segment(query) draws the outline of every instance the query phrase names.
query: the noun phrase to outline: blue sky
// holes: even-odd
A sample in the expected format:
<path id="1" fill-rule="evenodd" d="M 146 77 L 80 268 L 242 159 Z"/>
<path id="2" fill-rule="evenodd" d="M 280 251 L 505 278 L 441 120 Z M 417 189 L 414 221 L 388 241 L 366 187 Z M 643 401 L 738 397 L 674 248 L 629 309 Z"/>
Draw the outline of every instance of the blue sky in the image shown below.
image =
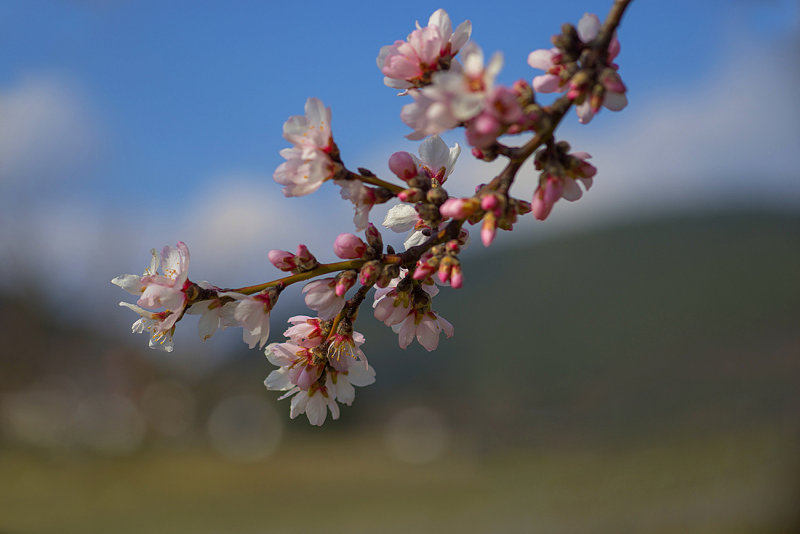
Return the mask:
<path id="1" fill-rule="evenodd" d="M 266 249 L 294 247 L 298 240 L 323 245 L 339 232 L 351 231 L 349 207 L 331 186 L 312 198 L 283 200 L 271 177 L 285 145 L 280 129 L 288 116 L 301 113 L 306 97 L 317 96 L 333 109 L 333 131 L 346 163 L 385 174 L 387 157 L 397 149 L 416 151 L 416 144 L 402 138 L 410 130 L 398 119 L 404 100 L 384 85 L 374 60 L 381 46 L 403 38 L 438 7 L 447 9 L 455 24 L 470 18 L 474 39 L 487 53 L 504 52 L 503 84 L 538 74 L 525 64 L 528 52 L 545 47 L 564 21 L 576 22 L 586 10 L 605 16 L 610 0 L 508 3 L 465 1 L 435 4 L 417 1 L 388 3 L 344 2 L 178 2 L 117 0 L 19 1 L 0 4 L 0 192 L 3 210 L 0 243 L 15 253 L 0 262 L 3 275 L 41 270 L 40 254 L 62 267 L 59 283 L 85 288 L 122 272 L 136 272 L 146 263 L 148 248 L 185 239 L 194 253 L 193 261 L 213 282 L 233 269 L 234 282 L 263 271 Z M 658 1 L 634 0 L 620 30 L 620 72 L 629 89 L 630 107 L 620 114 L 603 112 L 587 127 L 580 127 L 572 114 L 562 130 L 575 147 L 592 152 L 600 170 L 594 190 L 574 206 L 556 211 L 552 227 L 582 224 L 590 217 L 632 212 L 662 200 L 662 207 L 694 201 L 693 190 L 710 203 L 722 186 L 712 181 L 693 183 L 695 176 L 736 175 L 732 196 L 745 203 L 756 192 L 769 202 L 788 199 L 795 209 L 800 203 L 800 192 L 790 148 L 797 148 L 798 8 L 796 1 Z M 481 171 L 465 149 L 459 165 L 465 175 L 463 193 L 491 171 Z M 740 177 L 761 169 L 768 171 L 767 183 L 755 186 Z M 533 185 L 520 186 L 519 196 L 529 197 Z M 465 144 L 459 131 L 446 139 Z M 530 230 L 543 227 L 528 220 Z"/>

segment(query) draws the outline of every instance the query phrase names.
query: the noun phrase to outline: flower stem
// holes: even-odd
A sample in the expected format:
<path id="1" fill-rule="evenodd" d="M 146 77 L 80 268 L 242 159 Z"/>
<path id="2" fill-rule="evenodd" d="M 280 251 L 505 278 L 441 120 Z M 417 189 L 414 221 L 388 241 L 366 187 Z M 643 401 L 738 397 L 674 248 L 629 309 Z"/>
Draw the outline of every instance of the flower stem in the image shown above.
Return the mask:
<path id="1" fill-rule="evenodd" d="M 302 281 L 333 272 L 348 270 L 352 269 L 357 271 L 367 261 L 360 259 L 325 264 L 321 264 L 314 269 L 264 283 L 255 285 L 232 289 L 227 289 L 224 291 L 230 291 L 248 295 L 256 293 L 268 288 L 281 285 L 285 286 Z"/>

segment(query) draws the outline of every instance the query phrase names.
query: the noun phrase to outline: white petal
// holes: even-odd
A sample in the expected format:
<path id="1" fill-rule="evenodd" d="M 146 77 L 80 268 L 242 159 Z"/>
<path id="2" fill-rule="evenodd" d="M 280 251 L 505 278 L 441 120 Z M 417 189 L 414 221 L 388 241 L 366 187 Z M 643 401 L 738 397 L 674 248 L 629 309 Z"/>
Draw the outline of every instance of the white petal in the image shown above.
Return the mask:
<path id="1" fill-rule="evenodd" d="M 405 232 L 411 230 L 416 224 L 418 217 L 416 210 L 411 204 L 399 204 L 392 207 L 387 213 L 382 225 L 396 232 Z"/>
<path id="2" fill-rule="evenodd" d="M 287 368 L 283 367 L 272 371 L 265 380 L 266 389 L 278 391 L 286 391 L 290 389 L 294 386 L 289 377 L 287 372 Z"/>
<path id="3" fill-rule="evenodd" d="M 564 185 L 562 193 L 563 198 L 569 201 L 575 201 L 581 198 L 582 194 L 581 188 L 574 179 L 569 178 L 565 178 L 563 181 Z"/>
<path id="4" fill-rule="evenodd" d="M 619 111 L 626 107 L 628 102 L 627 98 L 625 93 L 606 92 L 604 98 L 603 105 L 608 109 L 615 111 Z"/>
<path id="5" fill-rule="evenodd" d="M 316 394 L 310 397 L 306 396 L 308 400 L 305 408 L 305 412 L 310 423 L 316 426 L 321 426 L 325 421 L 327 414 L 327 409 L 324 397 L 319 391 Z"/>
<path id="6" fill-rule="evenodd" d="M 577 28 L 577 32 L 579 37 L 584 43 L 588 43 L 594 39 L 598 35 L 601 25 L 599 18 L 596 14 L 585 13 L 578 23 Z"/>

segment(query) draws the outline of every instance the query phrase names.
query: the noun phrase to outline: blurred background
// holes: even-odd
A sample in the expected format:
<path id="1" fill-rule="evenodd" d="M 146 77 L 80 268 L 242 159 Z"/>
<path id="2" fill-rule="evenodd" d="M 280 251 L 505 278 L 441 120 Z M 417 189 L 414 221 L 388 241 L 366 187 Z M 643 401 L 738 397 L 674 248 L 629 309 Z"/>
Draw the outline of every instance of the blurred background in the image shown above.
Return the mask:
<path id="1" fill-rule="evenodd" d="M 504 51 L 503 84 L 539 75 L 525 64 L 528 52 L 549 46 L 549 36 L 587 11 L 606 15 L 611 0 L 513 4 L 403 2 L 376 6 L 366 2 L 298 3 L 93 0 L 31 0 L 0 3 L 0 328 L 5 340 L 0 370 L 0 533 L 178 532 L 608 532 L 789 533 L 800 529 L 800 180 L 796 155 L 800 140 L 798 3 L 787 0 L 633 2 L 619 32 L 622 49 L 618 61 L 631 103 L 621 114 L 604 111 L 585 127 L 571 113 L 558 133 L 576 149 L 590 152 L 599 171 L 593 189 L 576 203 L 559 202 L 545 223 L 526 217 L 487 250 L 475 239 L 465 254 L 465 288 L 441 291 L 434 308 L 455 325 L 456 335 L 430 354 L 416 344 L 402 352 L 395 336 L 365 310 L 357 324 L 378 382 L 357 392 L 355 404 L 321 429 L 288 417 L 288 403 L 262 386 L 272 367 L 260 351 L 249 351 L 233 328 L 201 344 L 193 317 L 180 322 L 173 354 L 148 351 L 146 337 L 129 334 L 134 315 L 116 304 L 131 297 L 108 282 L 121 273 L 138 273 L 149 261 L 149 249 L 184 240 L 192 252 L 191 278 L 233 288 L 278 277 L 265 253 L 306 243 L 321 261 L 332 261 L 332 238 L 352 229 L 352 209 L 331 185 L 309 197 L 285 199 L 270 176 L 280 162 L 282 123 L 314 95 L 332 108 L 334 134 L 348 167 L 364 166 L 385 177 L 390 153 L 416 149 L 398 115 L 406 100 L 384 85 L 374 61 L 380 47 L 402 38 L 440 6 L 448 10 L 455 24 L 471 19 L 474 39 L 488 54 Z M 450 194 L 467 195 L 499 169 L 473 160 L 466 147 L 447 186 Z M 307 312 L 293 287 L 272 316 L 273 341 L 279 341 L 288 316 Z M 535 186 L 535 171 L 528 165 L 515 185 L 515 195 L 529 199 Z M 445 138 L 466 145 L 460 131 Z"/>

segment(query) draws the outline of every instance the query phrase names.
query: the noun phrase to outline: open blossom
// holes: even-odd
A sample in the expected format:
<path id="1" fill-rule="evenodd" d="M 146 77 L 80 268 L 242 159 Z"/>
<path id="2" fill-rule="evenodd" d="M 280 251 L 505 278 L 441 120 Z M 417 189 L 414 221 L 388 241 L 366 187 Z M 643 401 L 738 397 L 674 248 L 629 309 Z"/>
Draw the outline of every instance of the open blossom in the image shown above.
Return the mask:
<path id="1" fill-rule="evenodd" d="M 405 277 L 407 271 L 403 270 L 400 276 L 392 281 L 386 288 L 380 288 L 376 290 L 375 299 L 373 303 L 374 315 L 377 319 L 392 327 L 393 331 L 399 335 L 399 346 L 404 349 L 416 338 L 419 343 L 429 351 L 435 350 L 438 345 L 440 332 L 444 332 L 447 337 L 452 337 L 454 330 L 452 324 L 429 309 L 429 305 L 425 306 L 413 306 L 414 297 L 407 295 L 402 299 L 396 287 L 400 280 Z M 428 300 L 438 294 L 439 290 L 434 284 L 422 284 L 416 291 L 422 290 L 421 296 L 427 294 Z"/>
<path id="2" fill-rule="evenodd" d="M 581 182 L 587 191 L 592 187 L 593 177 L 596 173 L 596 168 L 586 161 L 592 156 L 585 152 L 576 152 L 569 155 L 573 164 L 565 176 L 557 176 L 550 174 L 545 175 L 534 193 L 532 204 L 532 212 L 536 219 L 545 220 L 550 213 L 556 201 L 563 198 L 569 201 L 575 201 L 582 197 L 582 191 L 577 182 Z"/>
<path id="3" fill-rule="evenodd" d="M 198 331 L 202 340 L 205 341 L 211 337 L 220 328 L 224 329 L 238 324 L 234 316 L 238 303 L 236 300 L 232 301 L 224 301 L 223 297 L 243 298 L 246 296 L 231 292 L 218 292 L 216 298 L 199 301 L 190 306 L 186 311 L 187 314 L 199 314 L 200 318 L 198 322 Z M 204 289 L 219 289 L 205 281 L 200 281 L 197 285 Z"/>
<path id="4" fill-rule="evenodd" d="M 494 81 L 502 66 L 502 56 L 498 53 L 493 56 L 488 65 L 484 66 L 484 58 L 482 50 L 472 42 L 463 47 L 463 68 L 441 72 L 433 74 L 431 85 L 409 91 L 415 102 L 405 105 L 401 112 L 402 121 L 415 130 L 407 138 L 413 140 L 422 139 L 427 136 L 444 132 L 478 115 L 485 107 L 488 94 L 492 91 Z"/>
<path id="5" fill-rule="evenodd" d="M 384 81 L 387 86 L 400 89 L 407 89 L 424 82 L 431 73 L 447 67 L 452 59 L 469 38 L 471 33 L 471 23 L 467 21 L 463 22 L 453 32 L 451 20 L 445 10 L 439 9 L 431 15 L 426 27 L 422 28 L 418 23 L 416 28 L 405 41 L 398 40 L 394 44 L 383 46 L 380 51 L 377 60 L 378 67 L 385 76 Z"/>
<path id="6" fill-rule="evenodd" d="M 268 339 L 270 330 L 270 312 L 275 303 L 274 300 L 274 295 L 271 291 L 267 290 L 262 292 L 247 296 L 239 300 L 234 312 L 234 317 L 237 323 L 241 325 L 243 329 L 243 340 L 251 349 L 258 345 L 260 349 L 265 345 Z"/>
<path id="7" fill-rule="evenodd" d="M 285 186 L 283 192 L 285 196 L 302 196 L 316 191 L 325 180 L 332 178 L 335 172 L 335 165 L 330 156 L 334 146 L 331 129 L 331 113 L 329 108 L 325 108 L 323 103 L 318 98 L 309 98 L 305 105 L 305 116 L 292 116 L 285 123 L 283 129 L 284 138 L 293 144 L 292 148 L 283 149 L 280 153 L 287 161 L 281 164 L 274 173 L 275 181 Z"/>
<path id="8" fill-rule="evenodd" d="M 167 312 L 152 312 L 135 305 L 125 302 L 120 302 L 119 305 L 130 309 L 140 315 L 140 319 L 134 322 L 132 326 L 132 333 L 138 333 L 149 332 L 151 336 L 149 343 L 149 348 L 160 350 L 167 352 L 172 352 L 174 345 L 173 341 L 174 319 L 168 324 L 166 319 L 171 315 L 175 315 Z"/>
<path id="9" fill-rule="evenodd" d="M 139 297 L 136 306 L 125 303 L 119 303 L 138 313 L 143 318 L 134 323 L 134 332 L 140 333 L 146 330 L 152 333 L 151 348 L 171 347 L 171 331 L 177 321 L 184 313 L 188 300 L 186 289 L 193 285 L 188 279 L 189 254 L 188 247 L 182 242 L 178 242 L 176 247 L 167 246 L 162 249 L 160 260 L 154 249 L 151 253 L 151 263 L 142 276 L 128 274 L 113 278 L 112 283 Z M 169 332 L 169 343 L 165 345 L 164 337 Z M 163 311 L 155 313 L 150 311 L 159 309 L 164 307 Z M 153 341 L 157 337 L 158 341 L 155 347 Z"/>
<path id="10" fill-rule="evenodd" d="M 366 359 L 358 346 L 364 343 L 364 337 L 360 333 L 352 332 L 335 341 L 328 350 L 327 356 L 318 353 L 315 348 L 298 345 L 291 342 L 270 344 L 266 349 L 265 353 L 269 361 L 278 368 L 270 373 L 265 381 L 267 389 L 286 392 L 280 399 L 291 397 L 290 417 L 294 418 L 301 414 L 305 413 L 312 425 L 323 425 L 329 409 L 334 420 L 340 416 L 337 401 L 351 406 L 355 396 L 354 386 L 367 386 L 375 381 L 375 371 L 366 363 Z M 304 323 L 299 316 L 289 320 L 295 324 L 287 332 Z M 295 329 L 292 334 L 301 335 L 309 334 L 307 328 L 304 334 L 299 334 L 300 330 Z M 357 357 L 365 362 L 361 366 L 355 361 Z M 310 325 L 311 321 L 306 320 L 305 324 Z"/>
<path id="11" fill-rule="evenodd" d="M 313 281 L 303 287 L 304 300 L 307 306 L 313 310 L 317 311 L 320 318 L 327 320 L 331 319 L 343 308 L 345 299 L 336 293 L 337 278 L 325 278 Z"/>
<path id="12" fill-rule="evenodd" d="M 340 179 L 333 182 L 341 187 L 340 193 L 342 198 L 351 201 L 355 209 L 353 221 L 357 231 L 362 231 L 366 229 L 369 223 L 369 212 L 375 204 L 377 199 L 373 188 L 367 187 L 359 180 L 355 179 L 349 180 Z"/>
<path id="13" fill-rule="evenodd" d="M 285 337 L 289 338 L 292 343 L 307 348 L 312 348 L 317 346 L 323 341 L 321 319 L 309 316 L 293 316 L 287 320 L 292 326 L 287 329 L 284 333 Z"/>
<path id="14" fill-rule="evenodd" d="M 407 316 L 403 322 L 392 326 L 393 331 L 399 334 L 399 346 L 404 349 L 415 339 L 427 350 L 432 351 L 438 347 L 440 333 L 444 332 L 447 337 L 452 337 L 454 329 L 452 324 L 432 311 L 423 312 L 419 311 L 413 311 Z"/>

